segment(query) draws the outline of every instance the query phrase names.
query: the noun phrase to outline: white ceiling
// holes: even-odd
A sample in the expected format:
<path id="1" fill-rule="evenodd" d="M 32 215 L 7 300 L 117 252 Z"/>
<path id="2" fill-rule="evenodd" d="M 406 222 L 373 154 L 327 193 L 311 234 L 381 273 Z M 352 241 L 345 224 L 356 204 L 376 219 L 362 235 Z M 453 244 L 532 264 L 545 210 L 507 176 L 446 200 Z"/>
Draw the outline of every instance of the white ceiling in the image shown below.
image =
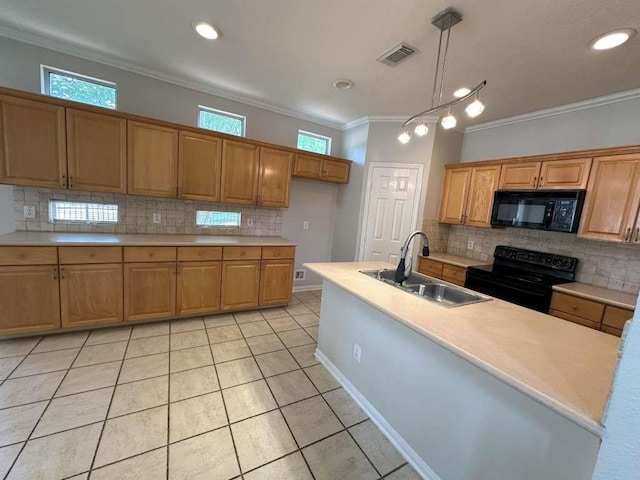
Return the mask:
<path id="1" fill-rule="evenodd" d="M 464 21 L 453 28 L 444 96 L 461 86 L 471 87 L 485 79 L 489 82 L 481 95 L 487 106 L 483 115 L 464 124 L 470 125 L 640 87 L 640 40 L 638 36 L 619 49 L 602 52 L 591 51 L 588 44 L 597 35 L 623 26 L 640 30 L 640 1 L 636 0 L 447 0 L 244 0 L 240 1 L 176 0 L 0 0 L 0 25 L 75 46 L 169 76 L 224 90 L 232 94 L 342 124 L 366 115 L 409 115 L 429 107 L 438 32 L 430 23 L 430 18 L 450 5 L 461 11 Z M 420 49 L 420 53 L 392 69 L 378 62 L 376 58 L 402 40 Z M 222 39 L 210 43 L 197 36 L 190 26 L 194 20 L 209 20 L 222 30 Z M 333 79 L 350 78 L 355 84 L 350 91 L 338 91 L 331 86 Z"/>

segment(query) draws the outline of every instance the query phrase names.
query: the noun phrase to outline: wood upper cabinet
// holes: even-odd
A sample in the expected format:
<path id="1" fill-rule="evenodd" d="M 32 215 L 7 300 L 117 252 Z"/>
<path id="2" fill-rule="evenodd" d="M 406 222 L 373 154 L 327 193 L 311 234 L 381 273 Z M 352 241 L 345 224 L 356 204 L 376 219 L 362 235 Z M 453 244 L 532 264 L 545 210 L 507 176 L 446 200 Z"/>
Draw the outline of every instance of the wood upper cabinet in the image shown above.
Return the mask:
<path id="1" fill-rule="evenodd" d="M 167 197 L 176 197 L 178 154 L 178 133 L 175 129 L 134 121 L 128 121 L 128 194 L 134 194 Z"/>
<path id="2" fill-rule="evenodd" d="M 471 177 L 472 168 L 458 168 L 454 169 L 446 169 L 440 206 L 439 221 L 442 223 L 463 224 L 465 217 Z"/>
<path id="3" fill-rule="evenodd" d="M 275 260 L 263 260 L 261 267 L 260 292 L 260 305 L 266 305 L 287 304 L 291 301 L 294 264 L 293 259 L 279 259 Z"/>
<path id="4" fill-rule="evenodd" d="M 464 223 L 471 226 L 490 227 L 490 223 L 493 203 L 494 193 L 497 189 L 501 172 L 501 165 L 493 165 L 485 167 L 473 167 L 471 174 L 469 192 Z"/>
<path id="5" fill-rule="evenodd" d="M 221 190 L 221 201 L 224 202 L 240 204 L 255 204 L 257 200 L 259 161 L 259 151 L 260 147 L 246 142 L 230 140 L 225 139 L 223 142 L 222 159 Z"/>
<path id="6" fill-rule="evenodd" d="M 127 135 L 126 120 L 110 115 L 106 115 L 66 108 L 67 159 L 68 171 L 68 188 L 78 190 L 85 190 L 101 192 L 127 193 L 127 180 L 126 176 L 127 166 Z"/>
<path id="7" fill-rule="evenodd" d="M 348 183 L 349 177 L 350 167 L 350 163 L 329 159 L 324 160 L 324 169 L 323 180 L 335 183 Z"/>
<path id="8" fill-rule="evenodd" d="M 62 327 L 68 327 L 123 322 L 123 271 L 121 263 L 113 263 L 109 264 L 94 264 L 60 265 L 60 293 L 62 320 Z"/>
<path id="9" fill-rule="evenodd" d="M 538 189 L 586 189 L 591 169 L 592 162 L 592 158 L 581 158 L 583 159 L 560 160 L 543 162 L 541 168 L 537 186 Z"/>
<path id="10" fill-rule="evenodd" d="M 66 150 L 65 127 L 65 109 L 55 105 L 14 97 L 0 95 L 0 182 L 18 185 L 53 188 L 66 188 Z"/>
<path id="11" fill-rule="evenodd" d="M 193 133 L 180 130 L 179 135 L 178 184 L 178 197 L 181 198 L 216 202 L 220 201 L 221 161 L 222 153 L 222 139 L 218 137 Z"/>
<path id="12" fill-rule="evenodd" d="M 509 164 L 504 164 L 501 171 L 499 185 L 499 190 L 525 190 L 536 189 L 540 172 L 542 166 L 542 162 L 537 162 L 529 162 Z"/>
<path id="13" fill-rule="evenodd" d="M 162 262 L 152 263 L 124 263 L 124 320 L 129 321 L 171 317 L 175 315 L 176 297 L 176 262 Z"/>
<path id="14" fill-rule="evenodd" d="M 338 160 L 300 153 L 295 153 L 293 176 L 325 181 L 335 183 L 348 183 L 350 170 L 350 162 Z"/>
<path id="15" fill-rule="evenodd" d="M 260 162 L 258 184 L 258 204 L 263 206 L 272 207 L 281 207 L 285 208 L 289 206 L 289 196 L 291 177 L 293 158 L 293 154 L 288 151 L 265 147 L 260 147 Z"/>
<path id="16" fill-rule="evenodd" d="M 222 285 L 221 296 L 222 310 L 229 310 L 256 307 L 259 305 L 260 284 L 260 260 L 241 260 L 239 261 L 223 261 L 222 266 Z"/>
<path id="17" fill-rule="evenodd" d="M 640 221 L 638 215 L 640 204 L 640 154 L 599 157 L 594 159 L 591 173 L 587 189 L 586 199 L 578 234 L 581 237 L 622 242 L 639 242 Z"/>
<path id="18" fill-rule="evenodd" d="M 3 266 L 0 270 L 0 333 L 4 334 L 17 333 L 26 333 L 52 329 L 60 327 L 60 313 L 58 269 L 57 265 L 38 265 L 34 266 Z"/>
<path id="19" fill-rule="evenodd" d="M 219 260 L 209 262 L 179 262 L 178 267 L 177 290 L 177 314 L 180 315 L 213 312 L 220 310 L 221 283 L 221 270 L 222 264 Z"/>

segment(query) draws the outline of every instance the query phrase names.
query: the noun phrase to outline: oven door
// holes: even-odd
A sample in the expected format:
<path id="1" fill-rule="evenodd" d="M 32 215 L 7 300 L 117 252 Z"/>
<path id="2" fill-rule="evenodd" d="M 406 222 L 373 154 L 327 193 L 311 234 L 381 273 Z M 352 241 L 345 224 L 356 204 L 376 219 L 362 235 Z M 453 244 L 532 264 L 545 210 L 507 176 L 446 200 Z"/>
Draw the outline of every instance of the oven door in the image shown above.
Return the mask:
<path id="1" fill-rule="evenodd" d="M 527 196 L 523 193 L 503 192 L 496 192 L 493 207 L 491 221 L 491 225 L 538 229 L 548 229 L 553 218 L 554 207 L 555 201 L 548 198 L 537 198 L 534 196 Z"/>
<path id="2" fill-rule="evenodd" d="M 491 278 L 491 275 L 477 275 L 469 268 L 465 284 L 466 288 L 482 293 L 544 313 L 548 313 L 551 297 L 551 289 L 539 290 L 529 288 L 525 289 L 511 283 L 504 283 L 498 279 Z"/>

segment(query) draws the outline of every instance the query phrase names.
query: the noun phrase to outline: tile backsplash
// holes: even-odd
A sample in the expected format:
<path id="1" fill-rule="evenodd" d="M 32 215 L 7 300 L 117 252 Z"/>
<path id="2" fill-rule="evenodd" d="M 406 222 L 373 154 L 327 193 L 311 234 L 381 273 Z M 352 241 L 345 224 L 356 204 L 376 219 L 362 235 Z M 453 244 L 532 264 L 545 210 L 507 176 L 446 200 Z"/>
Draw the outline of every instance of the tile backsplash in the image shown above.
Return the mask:
<path id="1" fill-rule="evenodd" d="M 86 192 L 22 187 L 13 187 L 14 215 L 16 231 L 42 231 L 104 233 L 134 233 L 221 235 L 281 236 L 283 213 L 281 209 L 242 206 L 177 199 L 164 199 L 160 198 L 119 194 Z M 48 204 L 49 200 L 64 200 L 118 204 L 118 224 L 66 224 L 49 222 Z M 195 227 L 195 210 L 208 210 L 242 212 L 242 225 L 240 229 L 208 228 Z M 36 219 L 24 219 L 24 206 L 35 206 Z M 161 213 L 161 223 L 153 224 L 153 213 Z"/>
<path id="2" fill-rule="evenodd" d="M 570 256 L 579 258 L 576 281 L 637 295 L 640 289 L 640 245 L 621 244 L 583 239 L 574 234 L 510 228 L 498 229 L 488 229 L 454 225 L 449 227 L 448 240 L 446 251 L 451 254 L 486 261 L 488 265 L 493 262 L 493 252 L 497 244 Z M 474 241 L 474 247 L 471 251 L 467 249 L 469 239 Z"/>
<path id="3" fill-rule="evenodd" d="M 429 240 L 430 252 L 440 252 L 442 253 L 447 252 L 449 233 L 450 229 L 449 225 L 446 225 L 438 223 L 438 219 L 423 219 L 422 227 L 422 231 L 426 233 Z"/>

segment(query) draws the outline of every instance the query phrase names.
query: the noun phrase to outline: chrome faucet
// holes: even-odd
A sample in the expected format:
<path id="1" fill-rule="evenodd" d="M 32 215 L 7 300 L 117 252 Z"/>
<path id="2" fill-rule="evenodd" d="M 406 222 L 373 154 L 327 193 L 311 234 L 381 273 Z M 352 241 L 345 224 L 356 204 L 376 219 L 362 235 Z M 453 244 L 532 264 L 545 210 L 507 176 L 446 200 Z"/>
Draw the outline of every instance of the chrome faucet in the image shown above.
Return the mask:
<path id="1" fill-rule="evenodd" d="M 396 283 L 401 284 L 408 279 L 411 273 L 412 265 L 412 258 L 410 255 L 407 262 L 406 259 L 410 243 L 415 236 L 420 235 L 423 239 L 423 255 L 428 256 L 429 254 L 429 244 L 427 235 L 421 231 L 416 231 L 411 233 L 401 248 L 401 255 L 399 263 L 395 273 L 394 280 Z"/>

